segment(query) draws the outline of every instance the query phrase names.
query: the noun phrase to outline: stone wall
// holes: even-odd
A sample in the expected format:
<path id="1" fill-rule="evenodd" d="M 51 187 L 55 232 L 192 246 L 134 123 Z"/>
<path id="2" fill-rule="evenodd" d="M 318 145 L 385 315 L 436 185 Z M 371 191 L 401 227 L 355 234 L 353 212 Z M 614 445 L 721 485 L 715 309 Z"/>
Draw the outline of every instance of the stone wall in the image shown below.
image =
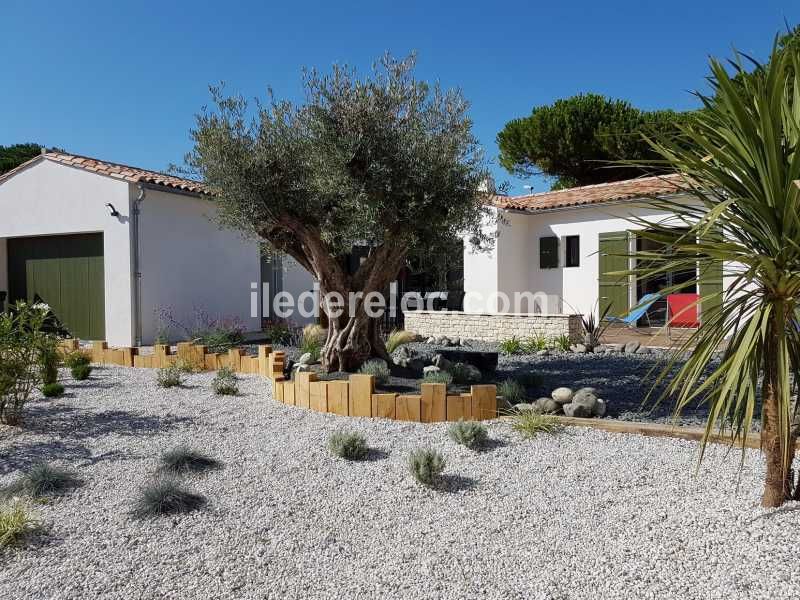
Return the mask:
<path id="1" fill-rule="evenodd" d="M 547 315 L 539 314 L 511 314 L 469 313 L 450 311 L 421 311 L 409 311 L 404 314 L 405 322 L 405 329 L 425 337 L 437 337 L 444 336 L 496 342 L 514 337 L 525 338 L 537 335 L 550 338 L 567 335 L 574 344 L 582 340 L 581 316 L 562 314 Z"/>

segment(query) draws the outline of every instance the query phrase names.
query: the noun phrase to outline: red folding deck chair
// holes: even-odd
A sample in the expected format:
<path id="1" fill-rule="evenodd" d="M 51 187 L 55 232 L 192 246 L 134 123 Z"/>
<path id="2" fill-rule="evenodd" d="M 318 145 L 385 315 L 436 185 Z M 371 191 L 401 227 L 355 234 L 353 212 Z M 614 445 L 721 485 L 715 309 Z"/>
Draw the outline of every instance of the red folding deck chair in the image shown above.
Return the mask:
<path id="1" fill-rule="evenodd" d="M 686 328 L 695 328 L 699 327 L 698 308 L 699 294 L 693 293 L 678 293 L 667 295 L 667 326 L 668 338 L 671 339 L 671 327 Z"/>

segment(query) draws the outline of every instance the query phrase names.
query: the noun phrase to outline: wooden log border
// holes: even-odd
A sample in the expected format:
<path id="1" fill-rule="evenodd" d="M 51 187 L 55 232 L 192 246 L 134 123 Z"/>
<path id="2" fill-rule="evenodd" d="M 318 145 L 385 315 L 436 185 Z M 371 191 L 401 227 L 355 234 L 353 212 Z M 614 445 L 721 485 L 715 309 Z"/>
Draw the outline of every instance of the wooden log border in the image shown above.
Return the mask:
<path id="1" fill-rule="evenodd" d="M 186 342 L 178 343 L 174 351 L 170 345 L 154 345 L 152 354 L 141 354 L 139 347 L 111 348 L 103 341 L 92 341 L 89 350 L 94 364 L 140 368 L 163 368 L 180 364 L 185 365 L 197 371 L 214 371 L 226 367 L 238 373 L 259 375 L 272 381 L 275 401 L 316 411 L 344 416 L 378 418 L 427 423 L 466 420 L 488 420 L 498 416 L 496 385 L 474 385 L 468 393 L 449 396 L 445 384 L 422 384 L 420 394 L 400 394 L 375 391 L 375 381 L 372 375 L 352 374 L 348 380 L 318 381 L 317 374 L 310 372 L 297 373 L 295 380 L 285 380 L 284 373 L 286 357 L 284 352 L 274 351 L 270 345 L 259 345 L 257 356 L 247 356 L 241 348 L 235 348 L 226 353 L 211 353 L 206 346 Z M 80 349 L 80 340 L 70 339 L 61 342 L 62 351 L 67 352 Z"/>

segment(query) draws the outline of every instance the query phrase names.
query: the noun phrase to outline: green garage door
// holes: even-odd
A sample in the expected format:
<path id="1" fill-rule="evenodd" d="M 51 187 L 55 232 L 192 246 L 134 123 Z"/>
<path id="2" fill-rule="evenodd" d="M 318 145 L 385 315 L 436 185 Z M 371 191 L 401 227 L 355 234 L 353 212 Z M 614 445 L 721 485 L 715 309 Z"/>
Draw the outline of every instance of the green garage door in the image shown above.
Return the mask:
<path id="1" fill-rule="evenodd" d="M 105 340 L 104 303 L 104 259 L 102 234 L 63 235 L 8 239 L 9 299 L 13 302 L 22 299 L 32 301 L 37 295 L 50 306 L 57 317 L 74 337 L 90 340 Z"/>

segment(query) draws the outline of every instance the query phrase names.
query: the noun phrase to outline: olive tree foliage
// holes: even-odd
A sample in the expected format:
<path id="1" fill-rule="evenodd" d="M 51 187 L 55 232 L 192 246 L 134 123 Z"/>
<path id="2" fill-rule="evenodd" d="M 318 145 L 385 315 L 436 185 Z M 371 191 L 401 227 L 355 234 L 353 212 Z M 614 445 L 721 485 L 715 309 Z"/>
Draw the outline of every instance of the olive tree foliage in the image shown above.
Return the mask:
<path id="1" fill-rule="evenodd" d="M 223 223 L 258 236 L 272 248 L 290 255 L 317 278 L 323 295 L 376 292 L 383 292 L 397 276 L 411 254 L 429 251 L 455 236 L 468 235 L 478 243 L 490 244 L 480 225 L 491 217 L 481 190 L 488 173 L 484 155 L 472 131 L 468 102 L 459 90 L 444 90 L 438 86 L 414 78 L 415 56 L 399 60 L 387 55 L 375 64 L 370 75 L 362 78 L 349 66 L 336 66 L 326 75 L 314 70 L 304 72 L 305 101 L 299 105 L 275 98 L 271 91 L 266 102 L 256 102 L 253 110 L 241 96 L 224 96 L 221 88 L 212 88 L 214 105 L 197 116 L 193 150 L 186 158 L 187 164 L 215 190 Z M 363 298 L 338 318 L 332 301 L 322 303 L 329 317 L 328 339 L 321 355 L 327 370 L 353 370 L 370 356 L 387 357 L 376 321 L 364 312 Z M 356 245 L 370 245 L 369 255 L 354 274 L 348 273 L 341 259 Z"/>

